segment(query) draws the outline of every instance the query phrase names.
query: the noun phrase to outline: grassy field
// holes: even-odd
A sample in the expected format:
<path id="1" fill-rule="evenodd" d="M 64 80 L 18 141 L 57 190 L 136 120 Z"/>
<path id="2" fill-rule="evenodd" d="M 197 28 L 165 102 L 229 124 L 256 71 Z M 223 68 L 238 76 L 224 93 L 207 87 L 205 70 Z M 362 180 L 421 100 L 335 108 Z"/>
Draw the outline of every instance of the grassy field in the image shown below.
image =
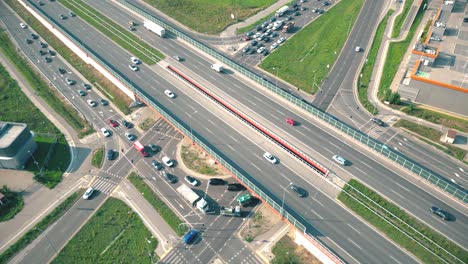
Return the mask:
<path id="1" fill-rule="evenodd" d="M 4 222 L 14 218 L 14 216 L 22 210 L 24 206 L 24 202 L 22 194 L 20 192 L 16 192 L 12 191 L 5 185 L 0 189 L 0 193 L 4 194 L 4 197 L 2 200 L 2 204 L 0 207 L 1 208 L 0 213 L 0 222 Z"/>
<path id="2" fill-rule="evenodd" d="M 153 118 L 146 118 L 146 119 L 142 121 L 139 125 L 139 126 L 142 130 L 147 131 L 156 123 L 156 119 L 155 121 Z"/>
<path id="3" fill-rule="evenodd" d="M 230 25 L 236 23 L 245 19 L 264 9 L 274 3 L 274 0 L 245 0 L 241 1 L 237 0 L 219 0 L 215 1 L 211 0 L 143 0 L 147 3 L 173 18 L 188 27 L 198 32 L 208 34 L 218 34 Z M 235 19 L 230 18 L 232 13 Z"/>
<path id="4" fill-rule="evenodd" d="M 390 43 L 388 51 L 383 70 L 383 72 L 379 87 L 378 94 L 379 99 L 383 100 L 387 92 L 390 88 L 391 84 L 393 80 L 405 53 L 408 51 L 409 46 L 416 31 L 422 19 L 424 14 L 424 9 L 420 8 L 406 38 L 399 42 L 394 42 Z M 423 4 L 420 6 L 424 6 L 425 0 L 423 0 Z"/>
<path id="5" fill-rule="evenodd" d="M 365 195 L 401 219 L 410 226 L 424 235 L 458 258 L 465 261 L 468 259 L 468 252 L 463 249 L 445 237 L 411 216 L 394 204 L 388 201 L 356 180 L 352 180 L 344 188 L 350 195 L 346 194 L 343 190 L 338 196 L 338 199 L 348 207 L 371 224 L 397 244 L 409 251 L 420 260 L 424 263 L 441 263 L 441 260 L 434 255 L 438 255 L 449 263 L 461 263 L 450 255 L 440 249 L 431 242 L 378 207 L 372 203 L 358 192 L 351 189 L 351 185 Z M 350 197 L 354 197 L 373 209 L 379 213 L 380 217 Z M 393 226 L 382 220 L 381 216 L 402 230 L 403 230 L 414 239 L 411 239 Z M 420 243 L 430 250 L 424 249 L 419 243 Z"/>
<path id="6" fill-rule="evenodd" d="M 265 59 L 259 66 L 263 69 L 273 74 L 297 87 L 302 90 L 309 93 L 315 93 L 320 85 L 324 80 L 339 54 L 347 38 L 348 33 L 351 29 L 363 4 L 363 0 L 357 0 L 353 1 L 342 1 L 300 31 L 295 35 L 289 39 L 279 48 Z"/>
<path id="7" fill-rule="evenodd" d="M 152 189 L 147 185 L 141 177 L 132 172 L 128 178 L 133 185 L 140 191 L 144 197 L 153 207 L 161 216 L 172 229 L 180 236 L 181 236 L 187 232 L 186 225 L 179 225 L 184 223 L 172 210 L 172 209 L 168 207 L 166 203 L 158 197 L 158 195 L 154 193 Z"/>
<path id="8" fill-rule="evenodd" d="M 67 244 L 51 263 L 142 263 L 156 263 L 159 257 L 153 253 L 159 242 L 152 235 L 144 225 L 140 218 L 123 202 L 114 198 L 110 197 L 81 229 Z"/>
<path id="9" fill-rule="evenodd" d="M 394 38 L 398 37 L 400 35 L 401 29 L 407 17 L 412 5 L 414 1 L 412 0 L 405 0 L 402 13 L 399 14 L 395 19 L 394 26 L 393 28 L 391 37 Z"/>
<path id="10" fill-rule="evenodd" d="M 104 147 L 101 147 L 97 149 L 93 152 L 92 161 L 92 165 L 97 168 L 101 168 L 103 163 L 104 157 Z"/>
<path id="11" fill-rule="evenodd" d="M 200 153 L 192 148 L 188 148 L 187 146 L 182 146 L 181 151 L 182 160 L 187 167 L 192 170 L 205 175 L 212 175 L 210 176 L 216 175 L 219 173 L 217 169 L 213 166 L 208 165 L 208 159 L 210 158 L 204 157 L 200 157 Z"/>
<path id="12" fill-rule="evenodd" d="M 84 190 L 79 190 L 71 195 L 59 205 L 50 213 L 46 216 L 38 223 L 33 228 L 28 231 L 16 242 L 2 253 L 0 255 L 0 264 L 5 264 L 18 253 L 27 246 L 35 239 L 46 229 L 64 214 L 83 194 Z"/>
<path id="13" fill-rule="evenodd" d="M 406 107 L 400 110 L 407 114 L 426 120 L 431 122 L 437 124 L 460 131 L 468 132 L 468 120 L 459 118 L 441 113 L 433 111 L 417 106 L 413 108 L 409 107 Z"/>
<path id="14" fill-rule="evenodd" d="M 424 42 L 426 40 L 427 36 L 428 32 L 429 33 L 431 25 L 432 25 L 432 20 L 430 19 L 428 19 L 426 23 L 422 34 L 421 35 L 421 36 L 419 40 L 420 42 Z"/>
<path id="15" fill-rule="evenodd" d="M 294 242 L 290 236 L 285 235 L 277 242 L 272 249 L 272 252 L 275 256 L 271 262 L 273 264 L 321 264 L 321 262 L 310 253 L 303 247 L 298 245 Z"/>
<path id="16" fill-rule="evenodd" d="M 73 67 L 78 71 L 91 83 L 105 94 L 109 94 L 111 95 L 108 99 L 125 114 L 129 114 L 132 110 L 128 107 L 133 101 L 117 87 L 91 66 L 82 60 L 76 55 L 57 38 L 36 19 L 29 14 L 21 4 L 13 0 L 5 0 L 6 3 L 32 28 L 51 46 Z"/>
<path id="17" fill-rule="evenodd" d="M 378 52 L 380 48 L 384 32 L 388 22 L 388 18 L 393 14 L 394 10 L 389 10 L 386 15 L 383 19 L 379 24 L 377 28 L 375 36 L 368 54 L 367 61 L 364 65 L 361 71 L 361 74 L 358 80 L 358 97 L 362 105 L 371 113 L 375 115 L 378 114 L 378 110 L 368 99 L 368 94 L 367 94 L 370 81 L 373 71 L 375 62 L 377 58 Z"/>
<path id="18" fill-rule="evenodd" d="M 111 20 L 87 4 L 80 0 L 59 0 L 61 3 L 74 12 L 81 18 L 108 37 L 120 46 L 136 56 L 147 64 L 151 65 L 156 63 L 165 57 L 162 53 L 154 48 L 126 29 Z"/>

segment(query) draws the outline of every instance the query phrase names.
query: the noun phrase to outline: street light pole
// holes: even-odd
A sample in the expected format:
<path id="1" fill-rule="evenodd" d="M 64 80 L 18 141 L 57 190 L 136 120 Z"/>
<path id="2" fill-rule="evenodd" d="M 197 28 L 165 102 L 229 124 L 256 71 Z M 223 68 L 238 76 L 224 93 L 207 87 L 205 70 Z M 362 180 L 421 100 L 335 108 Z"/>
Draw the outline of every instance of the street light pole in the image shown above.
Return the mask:
<path id="1" fill-rule="evenodd" d="M 193 138 L 193 132 L 192 123 L 193 115 L 195 115 L 198 111 L 199 110 L 195 110 L 192 114 L 189 115 L 190 119 L 189 122 L 190 132 L 190 136 Z M 193 140 L 192 138 L 192 142 Z"/>

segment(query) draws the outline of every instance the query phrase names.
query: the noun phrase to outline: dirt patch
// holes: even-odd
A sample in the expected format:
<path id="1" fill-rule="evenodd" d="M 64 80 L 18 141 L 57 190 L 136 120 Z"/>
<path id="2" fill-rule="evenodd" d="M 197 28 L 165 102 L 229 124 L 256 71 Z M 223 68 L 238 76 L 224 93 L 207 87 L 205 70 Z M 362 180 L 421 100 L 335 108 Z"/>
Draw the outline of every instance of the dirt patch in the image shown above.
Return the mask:
<path id="1" fill-rule="evenodd" d="M 280 217 L 274 212 L 269 207 L 262 204 L 259 209 L 252 213 L 251 217 L 247 221 L 240 232 L 241 237 L 245 239 L 246 241 L 250 242 L 254 240 L 258 236 L 268 231 L 280 221 L 281 221 Z"/>
<path id="2" fill-rule="evenodd" d="M 33 179 L 33 173 L 28 171 L 15 170 L 1 169 L 0 172 L 0 188 L 4 185 L 9 186 L 7 187 L 13 191 L 20 192 L 27 189 L 36 182 Z"/>
<path id="3" fill-rule="evenodd" d="M 286 235 L 281 238 L 274 246 L 272 251 L 275 257 L 271 263 L 287 263 L 314 264 L 318 264 L 323 263 L 319 260 L 302 246 L 297 245 L 294 241 L 294 231 L 292 230 Z"/>
<path id="4" fill-rule="evenodd" d="M 200 148 L 192 143 L 189 139 L 184 139 L 182 143 L 180 152 L 181 154 L 181 158 L 185 166 L 189 169 L 196 172 L 204 175 L 215 176 L 229 176 L 226 172 L 222 167 L 222 166 L 212 160 L 210 156 L 206 155 L 204 151 Z"/>

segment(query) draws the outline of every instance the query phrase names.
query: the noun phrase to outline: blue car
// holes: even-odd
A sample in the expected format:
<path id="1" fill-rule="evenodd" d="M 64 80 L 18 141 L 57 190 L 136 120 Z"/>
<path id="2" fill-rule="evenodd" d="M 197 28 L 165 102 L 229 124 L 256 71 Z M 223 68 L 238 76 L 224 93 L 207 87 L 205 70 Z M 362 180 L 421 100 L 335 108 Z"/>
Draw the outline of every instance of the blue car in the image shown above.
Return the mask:
<path id="1" fill-rule="evenodd" d="M 186 244 L 191 244 L 197 237 L 199 233 L 197 230 L 196 230 L 193 229 L 189 231 L 183 238 L 183 242 Z"/>

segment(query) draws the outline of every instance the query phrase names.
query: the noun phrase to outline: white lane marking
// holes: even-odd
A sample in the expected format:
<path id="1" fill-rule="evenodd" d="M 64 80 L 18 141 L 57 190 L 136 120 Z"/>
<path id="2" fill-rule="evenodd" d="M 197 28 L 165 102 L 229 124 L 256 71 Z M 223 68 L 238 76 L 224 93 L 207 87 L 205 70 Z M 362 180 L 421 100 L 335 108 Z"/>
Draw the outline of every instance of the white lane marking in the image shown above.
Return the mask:
<path id="1" fill-rule="evenodd" d="M 334 146 L 335 148 L 340 149 L 337 145 L 331 142 L 329 142 L 329 144 Z"/>
<path id="2" fill-rule="evenodd" d="M 314 200 L 315 202 L 323 207 L 325 206 L 320 202 L 321 201 L 316 200 Z"/>
<path id="3" fill-rule="evenodd" d="M 230 138 L 234 140 L 235 142 L 239 143 L 239 141 L 231 135 L 230 134 Z"/>
<path id="4" fill-rule="evenodd" d="M 285 113 L 280 111 L 276 109 L 274 110 L 279 113 L 281 115 L 285 116 L 286 114 Z"/>
<path id="5" fill-rule="evenodd" d="M 366 172 L 357 167 L 355 169 L 359 170 L 362 174 L 368 175 Z"/>
<path id="6" fill-rule="evenodd" d="M 278 116 L 272 115 L 270 116 L 278 120 L 280 120 L 280 118 L 276 117 Z"/>
<path id="7" fill-rule="evenodd" d="M 373 169 L 371 166 L 364 162 L 361 163 L 370 169 Z"/>
<path id="8" fill-rule="evenodd" d="M 347 225 L 351 228 L 356 232 L 359 234 L 361 233 L 358 231 L 358 230 L 348 223 Z"/>
<path id="9" fill-rule="evenodd" d="M 362 249 L 359 245 L 349 238 L 348 239 L 349 241 L 357 247 L 362 250 Z"/>
<path id="10" fill-rule="evenodd" d="M 206 121 L 207 121 L 213 125 L 214 126 L 216 126 L 216 124 L 212 121 L 210 119 L 206 119 Z"/>
<path id="11" fill-rule="evenodd" d="M 400 264 L 403 264 L 400 262 L 391 255 L 388 256 L 391 258 L 396 262 Z"/>
<path id="12" fill-rule="evenodd" d="M 332 151 L 327 148 L 323 148 L 324 150 L 330 153 L 334 153 Z"/>
<path id="13" fill-rule="evenodd" d="M 305 126 L 303 128 L 311 132 L 313 131 L 309 128 Z"/>
<path id="14" fill-rule="evenodd" d="M 226 144 L 227 147 L 231 149 L 231 150 L 235 152 L 236 151 L 232 146 L 228 144 L 227 146 Z"/>
<path id="15" fill-rule="evenodd" d="M 401 194 L 397 192 L 392 189 L 391 190 L 392 192 L 404 199 L 404 198 Z"/>
<path id="16" fill-rule="evenodd" d="M 250 164 L 257 169 L 257 170 L 262 171 L 258 166 L 251 162 Z"/>
<path id="17" fill-rule="evenodd" d="M 400 184 L 395 182 L 395 184 L 399 186 L 401 188 L 405 190 L 409 193 L 410 193 L 409 189 L 408 189 Z"/>
<path id="18" fill-rule="evenodd" d="M 297 130 L 296 132 L 300 134 L 305 137 L 307 136 L 303 133 Z"/>
<path id="19" fill-rule="evenodd" d="M 459 166 L 459 170 L 462 172 L 464 172 L 464 169 L 460 167 Z"/>
<path id="20" fill-rule="evenodd" d="M 459 177 L 460 179 L 460 175 L 458 173 L 454 173 L 456 177 Z"/>
<path id="21" fill-rule="evenodd" d="M 323 219 L 323 217 L 312 209 L 309 210 L 314 213 L 316 215 L 321 219 Z"/>

